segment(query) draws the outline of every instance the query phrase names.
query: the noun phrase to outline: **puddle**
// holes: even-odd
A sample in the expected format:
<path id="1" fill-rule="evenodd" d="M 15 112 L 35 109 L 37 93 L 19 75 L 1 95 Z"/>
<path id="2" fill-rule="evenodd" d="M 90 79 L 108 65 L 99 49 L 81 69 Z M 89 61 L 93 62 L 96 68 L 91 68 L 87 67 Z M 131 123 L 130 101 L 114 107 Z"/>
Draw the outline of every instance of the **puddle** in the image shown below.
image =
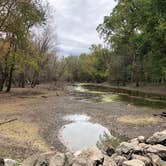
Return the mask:
<path id="1" fill-rule="evenodd" d="M 61 135 L 60 137 L 62 141 L 62 142 L 69 150 L 73 152 L 86 148 L 94 146 L 96 146 L 96 145 L 100 138 L 100 136 L 104 135 L 104 133 L 110 134 L 109 133 L 108 129 L 107 129 L 99 124 L 95 124 L 88 122 L 75 122 L 64 126 L 61 130 L 60 135 Z"/>
<path id="2" fill-rule="evenodd" d="M 65 120 L 73 121 L 73 123 L 68 124 L 62 127 L 60 131 L 59 137 L 62 143 L 66 146 L 69 151 L 74 152 L 83 149 L 88 148 L 94 146 L 96 146 L 97 142 L 101 139 L 99 138 L 105 134 L 105 133 L 110 135 L 110 133 L 108 129 L 99 124 L 95 123 L 95 124 L 88 121 L 90 118 L 89 116 L 83 115 L 79 115 L 75 114 L 77 115 L 69 115 L 64 117 Z"/>
<path id="3" fill-rule="evenodd" d="M 90 120 L 90 117 L 86 115 L 76 114 L 72 115 L 68 115 L 63 118 L 64 120 L 69 121 L 75 121 L 73 122 L 82 121 L 86 121 Z"/>

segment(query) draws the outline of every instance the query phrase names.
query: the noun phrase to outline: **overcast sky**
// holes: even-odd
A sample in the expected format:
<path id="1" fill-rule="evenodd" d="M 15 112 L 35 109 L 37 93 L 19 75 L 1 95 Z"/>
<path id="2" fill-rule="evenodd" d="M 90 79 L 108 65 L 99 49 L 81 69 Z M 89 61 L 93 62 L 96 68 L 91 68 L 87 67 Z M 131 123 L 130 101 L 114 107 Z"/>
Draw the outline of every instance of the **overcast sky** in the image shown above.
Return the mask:
<path id="1" fill-rule="evenodd" d="M 52 25 L 56 25 L 56 29 L 52 29 L 56 31 L 59 45 L 58 44 L 58 48 L 62 55 L 66 56 L 72 54 L 77 55 L 83 52 L 88 52 L 91 45 L 91 44 L 95 44 L 102 43 L 97 32 L 96 33 L 96 28 L 99 24 L 103 22 L 103 18 L 105 15 L 109 15 L 115 4 L 114 0 L 48 0 L 51 6 L 54 8 L 55 12 L 53 17 Z"/>

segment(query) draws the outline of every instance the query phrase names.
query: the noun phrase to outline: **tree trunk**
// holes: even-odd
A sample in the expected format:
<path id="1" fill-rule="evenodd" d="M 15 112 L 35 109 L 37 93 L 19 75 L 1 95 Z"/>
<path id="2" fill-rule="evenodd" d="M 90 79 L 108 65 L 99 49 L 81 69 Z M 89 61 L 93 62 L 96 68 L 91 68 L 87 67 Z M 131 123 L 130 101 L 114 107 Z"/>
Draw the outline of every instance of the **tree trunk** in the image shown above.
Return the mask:
<path id="1" fill-rule="evenodd" d="M 9 75 L 9 79 L 7 84 L 7 88 L 6 92 L 9 92 L 11 89 L 12 81 L 14 68 L 14 64 L 12 64 Z"/>

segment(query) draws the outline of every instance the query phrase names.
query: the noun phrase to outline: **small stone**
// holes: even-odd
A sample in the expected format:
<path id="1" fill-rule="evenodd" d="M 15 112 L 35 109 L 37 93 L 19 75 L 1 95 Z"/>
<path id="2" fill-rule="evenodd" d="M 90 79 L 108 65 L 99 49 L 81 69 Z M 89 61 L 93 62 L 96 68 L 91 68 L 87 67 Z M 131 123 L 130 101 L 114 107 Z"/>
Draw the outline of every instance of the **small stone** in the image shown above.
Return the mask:
<path id="1" fill-rule="evenodd" d="M 132 154 L 132 159 L 137 159 L 142 161 L 143 162 L 147 165 L 149 165 L 151 162 L 151 160 L 147 157 L 139 155 Z"/>
<path id="2" fill-rule="evenodd" d="M 123 156 L 115 155 L 117 156 L 113 156 L 112 158 L 116 163 L 118 165 L 122 165 L 123 162 L 127 160 L 127 158 Z"/>
<path id="3" fill-rule="evenodd" d="M 114 160 L 107 156 L 105 156 L 104 159 L 104 161 L 102 165 L 105 166 L 117 166 L 116 162 Z"/>
<path id="4" fill-rule="evenodd" d="M 134 148 L 133 144 L 131 143 L 126 142 L 122 142 L 116 149 L 116 153 L 120 154 L 124 154 L 122 153 L 126 154 L 133 150 Z"/>
<path id="5" fill-rule="evenodd" d="M 145 141 L 145 137 L 143 136 L 139 136 L 138 139 L 139 143 L 144 143 Z"/>
<path id="6" fill-rule="evenodd" d="M 93 147 L 88 149 L 83 150 L 78 153 L 75 153 L 74 156 L 75 156 L 73 160 L 73 163 L 80 164 L 82 164 L 83 165 L 86 160 L 87 165 L 92 165 L 96 163 L 99 163 L 101 165 L 103 163 L 104 155 L 97 147 Z"/>
<path id="7" fill-rule="evenodd" d="M 141 143 L 138 145 L 139 147 L 144 149 L 145 148 L 150 146 L 144 143 Z"/>
<path id="8" fill-rule="evenodd" d="M 159 144 L 157 143 L 161 144 L 165 142 L 166 142 L 166 130 L 163 131 L 154 133 L 153 136 L 151 136 L 148 140 L 147 138 L 147 143 L 152 144 Z"/>
<path id="9" fill-rule="evenodd" d="M 147 154 L 148 156 L 151 160 L 153 165 L 156 166 L 166 166 L 166 161 L 163 161 L 158 155 L 152 154 Z"/>
<path id="10" fill-rule="evenodd" d="M 139 143 L 138 139 L 136 138 L 132 139 L 129 141 L 134 145 L 138 145 Z"/>
<path id="11" fill-rule="evenodd" d="M 49 162 L 49 166 L 56 166 L 54 165 L 58 166 L 62 166 L 65 165 L 66 159 L 66 158 L 65 154 L 61 153 L 57 153 L 57 154 L 51 157 Z"/>
<path id="12" fill-rule="evenodd" d="M 164 146 L 159 144 L 157 145 L 152 145 L 148 147 L 145 151 L 148 153 L 152 153 L 156 154 L 161 157 L 164 158 L 166 158 L 166 146 Z"/>
<path id="13" fill-rule="evenodd" d="M 122 166 L 145 166 L 144 162 L 141 161 L 137 159 L 132 159 L 134 160 L 130 160 L 123 162 Z"/>

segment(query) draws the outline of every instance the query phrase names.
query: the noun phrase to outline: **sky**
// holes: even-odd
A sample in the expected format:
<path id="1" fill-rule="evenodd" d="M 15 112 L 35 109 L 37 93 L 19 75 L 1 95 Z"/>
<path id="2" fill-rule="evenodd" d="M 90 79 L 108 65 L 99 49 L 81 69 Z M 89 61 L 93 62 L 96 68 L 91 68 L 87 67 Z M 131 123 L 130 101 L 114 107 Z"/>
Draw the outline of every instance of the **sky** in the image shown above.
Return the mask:
<path id="1" fill-rule="evenodd" d="M 52 25 L 52 30 L 50 31 L 56 32 L 58 43 L 58 49 L 61 55 L 65 56 L 70 55 L 78 55 L 81 53 L 85 53 L 89 52 L 89 47 L 93 44 L 97 44 L 102 43 L 102 41 L 99 37 L 99 35 L 96 30 L 97 26 L 101 23 L 103 22 L 103 20 L 104 16 L 109 15 L 116 4 L 114 0 L 48 0 L 48 1 L 50 5 L 54 10 L 53 10 L 51 23 Z"/>

